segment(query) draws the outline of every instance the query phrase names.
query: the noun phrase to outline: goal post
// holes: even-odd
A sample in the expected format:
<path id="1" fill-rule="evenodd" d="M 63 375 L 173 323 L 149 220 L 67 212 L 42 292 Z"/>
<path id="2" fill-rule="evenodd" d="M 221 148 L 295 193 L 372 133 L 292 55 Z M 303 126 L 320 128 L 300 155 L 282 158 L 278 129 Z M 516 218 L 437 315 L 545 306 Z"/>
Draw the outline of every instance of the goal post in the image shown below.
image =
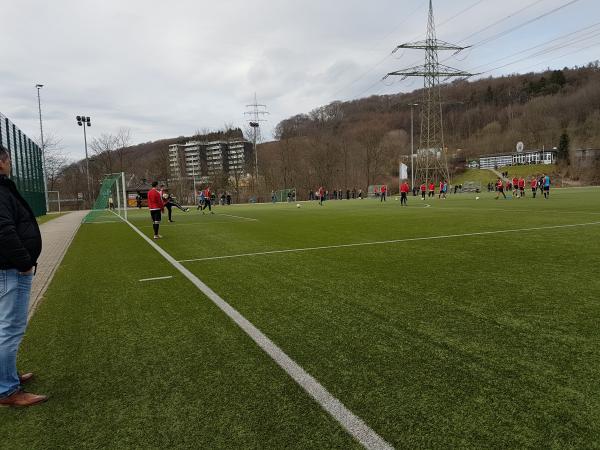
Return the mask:
<path id="1" fill-rule="evenodd" d="M 285 189 L 279 190 L 275 192 L 276 201 L 279 202 L 291 202 L 296 201 L 296 192 L 297 192 L 295 188 L 288 188 L 290 189 Z"/>
<path id="2" fill-rule="evenodd" d="M 107 174 L 101 185 L 98 195 L 90 212 L 83 218 L 83 223 L 90 223 L 113 222 L 120 219 L 127 220 L 127 207 L 125 181 L 124 173 Z"/>
<path id="3" fill-rule="evenodd" d="M 54 212 L 61 213 L 61 206 L 60 191 L 47 191 L 48 195 L 48 212 Z"/>
<path id="4" fill-rule="evenodd" d="M 380 198 L 383 186 L 384 187 L 385 186 L 386 196 L 386 197 L 390 195 L 389 188 L 387 185 L 370 185 L 369 184 L 367 194 L 368 198 Z"/>

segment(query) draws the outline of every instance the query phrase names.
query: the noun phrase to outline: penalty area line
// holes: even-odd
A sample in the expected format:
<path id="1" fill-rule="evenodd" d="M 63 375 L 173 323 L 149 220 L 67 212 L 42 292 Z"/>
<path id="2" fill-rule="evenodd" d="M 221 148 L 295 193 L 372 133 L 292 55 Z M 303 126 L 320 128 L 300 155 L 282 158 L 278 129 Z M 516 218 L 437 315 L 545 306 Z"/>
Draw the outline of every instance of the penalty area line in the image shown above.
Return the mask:
<path id="1" fill-rule="evenodd" d="M 246 318 L 173 257 L 127 220 L 122 219 L 154 249 L 203 293 L 254 341 L 276 363 L 355 439 L 367 449 L 393 449 L 393 447 L 380 436 L 361 419 L 353 413 L 339 400 L 335 397 L 323 386 Z"/>
<path id="2" fill-rule="evenodd" d="M 161 277 L 158 277 L 142 279 L 138 280 L 140 282 L 146 282 L 151 281 L 164 280 L 173 278 L 173 276 L 165 276 Z"/>
<path id="3" fill-rule="evenodd" d="M 288 249 L 249 253 L 190 259 L 179 260 L 180 263 L 191 262 L 198 262 L 225 259 L 276 254 L 313 251 L 321 250 L 367 246 L 390 244 L 421 241 L 446 239 L 475 236 L 482 236 L 498 234 L 558 229 L 600 225 L 600 222 L 590 222 L 586 223 L 560 225 L 498 230 L 445 235 L 419 237 L 379 241 L 334 245 Z"/>

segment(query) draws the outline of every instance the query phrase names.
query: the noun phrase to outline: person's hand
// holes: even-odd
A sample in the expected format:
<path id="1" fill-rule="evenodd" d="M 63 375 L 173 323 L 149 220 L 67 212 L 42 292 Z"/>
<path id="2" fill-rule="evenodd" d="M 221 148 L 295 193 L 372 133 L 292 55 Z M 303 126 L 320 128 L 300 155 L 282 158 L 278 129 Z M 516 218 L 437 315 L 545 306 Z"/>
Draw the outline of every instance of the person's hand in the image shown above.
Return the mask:
<path id="1" fill-rule="evenodd" d="M 34 269 L 33 265 L 29 270 L 23 272 L 19 272 L 20 275 L 28 275 L 33 274 L 34 270 Z"/>

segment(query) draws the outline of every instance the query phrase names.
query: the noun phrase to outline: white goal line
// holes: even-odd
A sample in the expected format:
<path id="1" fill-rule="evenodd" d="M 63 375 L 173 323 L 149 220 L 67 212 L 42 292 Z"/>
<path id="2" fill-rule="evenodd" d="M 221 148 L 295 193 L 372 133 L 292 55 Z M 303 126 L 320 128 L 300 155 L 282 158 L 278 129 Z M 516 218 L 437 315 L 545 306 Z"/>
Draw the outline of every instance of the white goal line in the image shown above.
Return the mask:
<path id="1" fill-rule="evenodd" d="M 248 253 L 210 257 L 178 260 L 179 263 L 192 262 L 196 262 L 225 259 L 275 254 L 301 252 L 331 249 L 378 245 L 420 241 L 445 239 L 474 236 L 480 236 L 520 232 L 547 230 L 591 226 L 600 225 L 600 222 L 590 222 L 584 223 L 560 225 L 498 230 L 466 233 L 409 238 L 379 241 L 345 244 L 300 248 L 276 250 L 269 251 Z"/>

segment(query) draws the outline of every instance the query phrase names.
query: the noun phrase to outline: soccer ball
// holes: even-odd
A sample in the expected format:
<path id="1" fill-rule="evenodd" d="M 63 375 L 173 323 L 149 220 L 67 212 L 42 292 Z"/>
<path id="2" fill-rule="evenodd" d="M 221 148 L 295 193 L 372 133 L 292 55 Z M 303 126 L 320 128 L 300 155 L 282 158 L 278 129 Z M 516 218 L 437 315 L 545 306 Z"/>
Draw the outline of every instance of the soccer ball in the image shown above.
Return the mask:
<path id="1" fill-rule="evenodd" d="M 478 196 L 477 195 L 476 200 L 479 200 L 481 198 Z"/>
<path id="2" fill-rule="evenodd" d="M 301 206 L 299 203 L 295 206 L 298 208 L 302 207 Z"/>

